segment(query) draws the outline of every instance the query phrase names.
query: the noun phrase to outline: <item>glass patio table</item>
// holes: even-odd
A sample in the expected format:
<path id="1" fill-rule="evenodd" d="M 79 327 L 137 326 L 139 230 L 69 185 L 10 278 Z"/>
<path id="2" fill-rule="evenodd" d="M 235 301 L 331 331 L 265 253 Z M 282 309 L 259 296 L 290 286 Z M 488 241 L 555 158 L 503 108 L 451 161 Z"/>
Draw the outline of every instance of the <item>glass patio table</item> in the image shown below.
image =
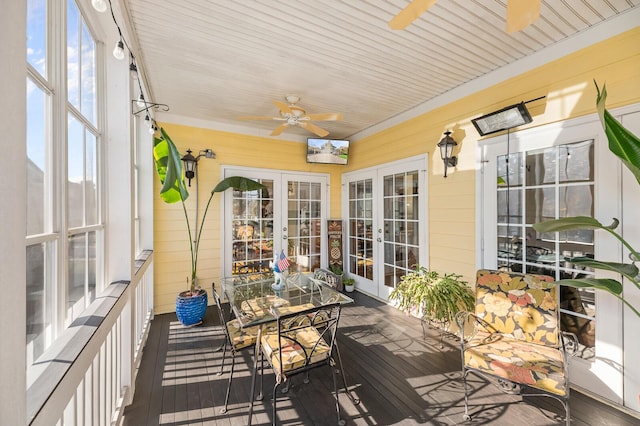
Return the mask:
<path id="1" fill-rule="evenodd" d="M 222 278 L 221 284 L 225 298 L 229 301 L 232 311 L 240 323 L 241 327 L 248 327 L 267 323 L 275 321 L 274 307 L 281 313 L 319 306 L 334 303 L 346 304 L 354 302 L 351 298 L 331 287 L 324 282 L 313 278 L 312 274 L 289 274 L 284 280 L 285 282 L 280 288 L 274 287 L 274 277 L 270 274 L 254 274 L 240 275 Z"/>
<path id="2" fill-rule="evenodd" d="M 230 304 L 231 310 L 243 328 L 259 325 L 266 325 L 276 321 L 275 310 L 280 314 L 297 311 L 333 303 L 347 304 L 353 303 L 353 299 L 338 291 L 324 282 L 313 278 L 313 274 L 301 273 L 290 274 L 284 278 L 284 284 L 279 288 L 274 286 L 274 275 L 267 273 L 255 273 L 221 278 L 222 292 Z M 345 391 L 354 404 L 360 403 L 348 390 L 337 341 L 335 346 Z M 254 366 L 254 378 L 259 357 L 262 327 L 258 327 L 258 333 L 255 347 Z"/>

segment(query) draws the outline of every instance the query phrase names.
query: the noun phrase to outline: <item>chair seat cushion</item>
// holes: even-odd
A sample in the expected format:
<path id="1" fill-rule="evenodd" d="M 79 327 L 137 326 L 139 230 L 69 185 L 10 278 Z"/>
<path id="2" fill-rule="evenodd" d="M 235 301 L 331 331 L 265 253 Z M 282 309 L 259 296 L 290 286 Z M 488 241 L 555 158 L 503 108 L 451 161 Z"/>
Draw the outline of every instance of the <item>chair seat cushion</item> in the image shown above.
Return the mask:
<path id="1" fill-rule="evenodd" d="M 229 333 L 229 337 L 233 346 L 234 350 L 239 350 L 251 346 L 255 344 L 257 339 L 258 329 L 259 326 L 255 326 L 242 328 L 237 318 L 227 322 L 227 328 Z"/>
<path id="2" fill-rule="evenodd" d="M 314 307 L 315 306 L 311 303 L 304 303 L 304 304 L 289 306 L 281 306 L 276 308 L 278 313 L 282 316 L 288 314 L 298 312 L 309 309 Z"/>
<path id="3" fill-rule="evenodd" d="M 464 360 L 465 366 L 496 376 L 548 392 L 562 396 L 566 395 L 564 366 L 564 357 L 562 351 L 555 348 L 511 338 L 507 336 L 494 333 L 479 332 L 465 345 Z"/>
<path id="4" fill-rule="evenodd" d="M 260 297 L 241 302 L 241 306 L 240 306 L 243 318 L 249 319 L 249 320 L 263 316 L 271 310 L 274 306 L 279 308 L 287 306 L 291 303 L 286 300 L 274 295 L 269 295 L 267 296 Z"/>
<path id="5" fill-rule="evenodd" d="M 280 337 L 282 349 L 282 371 L 280 371 L 280 358 L 278 340 L 279 337 L 277 333 L 271 333 L 263 334 L 261 342 L 264 353 L 270 361 L 270 363 L 278 375 L 288 371 L 294 370 L 307 365 L 317 363 L 327 359 L 330 354 L 330 348 L 315 327 L 310 326 L 284 333 Z"/>

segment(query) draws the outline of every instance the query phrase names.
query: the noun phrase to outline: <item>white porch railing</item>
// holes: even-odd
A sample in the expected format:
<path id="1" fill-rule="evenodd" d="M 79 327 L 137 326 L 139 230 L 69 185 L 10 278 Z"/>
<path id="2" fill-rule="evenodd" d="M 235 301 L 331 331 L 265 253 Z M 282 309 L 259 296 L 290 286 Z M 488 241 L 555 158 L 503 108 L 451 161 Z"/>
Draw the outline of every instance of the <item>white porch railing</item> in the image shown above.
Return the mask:
<path id="1" fill-rule="evenodd" d="M 130 403 L 134 393 L 135 378 L 153 314 L 153 253 L 146 250 L 136 264 L 136 272 L 131 282 L 113 282 L 48 350 L 39 366 L 38 378 L 27 389 L 27 412 L 29 425 L 100 426 L 120 424 L 125 406 Z"/>

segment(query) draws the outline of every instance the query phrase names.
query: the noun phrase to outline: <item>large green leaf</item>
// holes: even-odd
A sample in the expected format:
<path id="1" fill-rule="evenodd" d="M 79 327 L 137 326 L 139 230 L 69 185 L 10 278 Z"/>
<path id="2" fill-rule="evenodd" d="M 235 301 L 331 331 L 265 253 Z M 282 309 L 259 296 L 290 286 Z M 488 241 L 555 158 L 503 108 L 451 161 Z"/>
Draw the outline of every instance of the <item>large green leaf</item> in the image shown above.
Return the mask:
<path id="1" fill-rule="evenodd" d="M 615 155 L 619 157 L 640 183 L 640 139 L 629 131 L 605 109 L 606 94 L 606 86 L 604 84 L 601 92 L 596 82 L 594 81 L 597 91 L 597 110 L 609 143 L 609 148 Z"/>
<path id="2" fill-rule="evenodd" d="M 154 147 L 153 151 L 156 169 L 162 185 L 160 192 L 161 199 L 167 203 L 174 203 L 186 200 L 189 195 L 182 177 L 182 164 L 180 155 L 175 145 L 167 133 L 161 127 L 160 131 L 162 136 L 161 138 L 154 138 Z"/>
<path id="3" fill-rule="evenodd" d="M 568 259 L 571 262 L 586 267 L 609 271 L 621 274 L 633 281 L 635 280 L 639 272 L 638 268 L 634 264 L 628 263 L 630 264 L 623 263 L 602 261 L 586 257 L 576 257 Z"/>
<path id="4" fill-rule="evenodd" d="M 218 183 L 212 191 L 212 194 L 218 192 L 223 192 L 228 189 L 232 188 L 236 190 L 243 191 L 252 191 L 267 188 L 259 182 L 244 177 L 238 176 L 232 176 L 224 179 Z"/>
<path id="5" fill-rule="evenodd" d="M 606 226 L 602 224 L 594 218 L 585 216 L 578 216 L 574 217 L 570 217 L 547 221 L 534 224 L 533 227 L 536 231 L 542 233 L 567 231 L 583 229 L 615 229 L 619 223 L 618 219 L 614 219 L 612 225 Z"/>
<path id="6" fill-rule="evenodd" d="M 618 281 L 613 279 L 597 278 L 584 278 L 580 279 L 566 279 L 560 280 L 555 282 L 555 284 L 568 286 L 580 288 L 594 288 L 607 291 L 617 296 L 621 295 L 622 291 L 622 284 Z"/>

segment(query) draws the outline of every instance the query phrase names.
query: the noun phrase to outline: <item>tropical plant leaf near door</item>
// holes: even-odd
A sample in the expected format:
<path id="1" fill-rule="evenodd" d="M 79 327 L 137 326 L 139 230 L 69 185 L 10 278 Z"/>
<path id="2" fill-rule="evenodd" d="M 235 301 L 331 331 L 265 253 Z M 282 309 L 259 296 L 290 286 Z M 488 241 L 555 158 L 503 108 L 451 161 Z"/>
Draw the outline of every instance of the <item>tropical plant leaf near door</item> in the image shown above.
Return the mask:
<path id="1" fill-rule="evenodd" d="M 609 233 L 621 242 L 629 252 L 630 262 L 623 263 L 602 261 L 586 257 L 567 258 L 569 262 L 586 267 L 617 273 L 632 283 L 640 290 L 640 281 L 639 270 L 635 263 L 640 261 L 640 253 L 616 231 L 620 221 L 614 217 L 611 225 L 604 225 L 595 218 L 583 216 L 556 219 L 535 224 L 533 228 L 540 233 L 558 232 L 578 230 L 602 230 Z M 601 90 L 594 80 L 597 92 L 597 110 L 608 141 L 610 151 L 616 155 L 631 172 L 640 185 L 640 139 L 628 130 L 605 109 L 606 95 L 606 84 Z M 623 297 L 623 285 L 619 280 L 608 278 L 579 278 L 577 279 L 565 279 L 556 281 L 557 284 L 579 288 L 593 288 L 607 291 L 620 300 L 640 318 L 640 310 Z"/>
<path id="2" fill-rule="evenodd" d="M 154 148 L 153 152 L 157 173 L 162 184 L 160 196 L 163 201 L 170 204 L 180 202 L 183 209 L 191 258 L 189 284 L 189 291 L 180 293 L 176 305 L 177 313 L 183 297 L 199 296 L 206 291 L 200 289 L 197 280 L 197 274 L 198 256 L 201 238 L 208 210 L 215 193 L 225 191 L 231 188 L 241 191 L 252 191 L 266 188 L 260 183 L 244 177 L 236 176 L 228 177 L 219 182 L 211 191 L 200 221 L 193 232 L 189 216 L 185 202 L 189 195 L 184 180 L 181 156 L 174 143 L 164 129 L 160 128 L 161 138 L 154 138 Z M 189 321 L 194 323 L 186 324 L 179 314 L 179 318 L 184 325 L 193 325 L 202 321 L 202 317 L 198 320 L 190 316 Z M 206 307 L 206 299 L 205 297 L 204 308 L 201 313 L 203 318 Z M 194 239 L 194 232 L 198 232 Z"/>

